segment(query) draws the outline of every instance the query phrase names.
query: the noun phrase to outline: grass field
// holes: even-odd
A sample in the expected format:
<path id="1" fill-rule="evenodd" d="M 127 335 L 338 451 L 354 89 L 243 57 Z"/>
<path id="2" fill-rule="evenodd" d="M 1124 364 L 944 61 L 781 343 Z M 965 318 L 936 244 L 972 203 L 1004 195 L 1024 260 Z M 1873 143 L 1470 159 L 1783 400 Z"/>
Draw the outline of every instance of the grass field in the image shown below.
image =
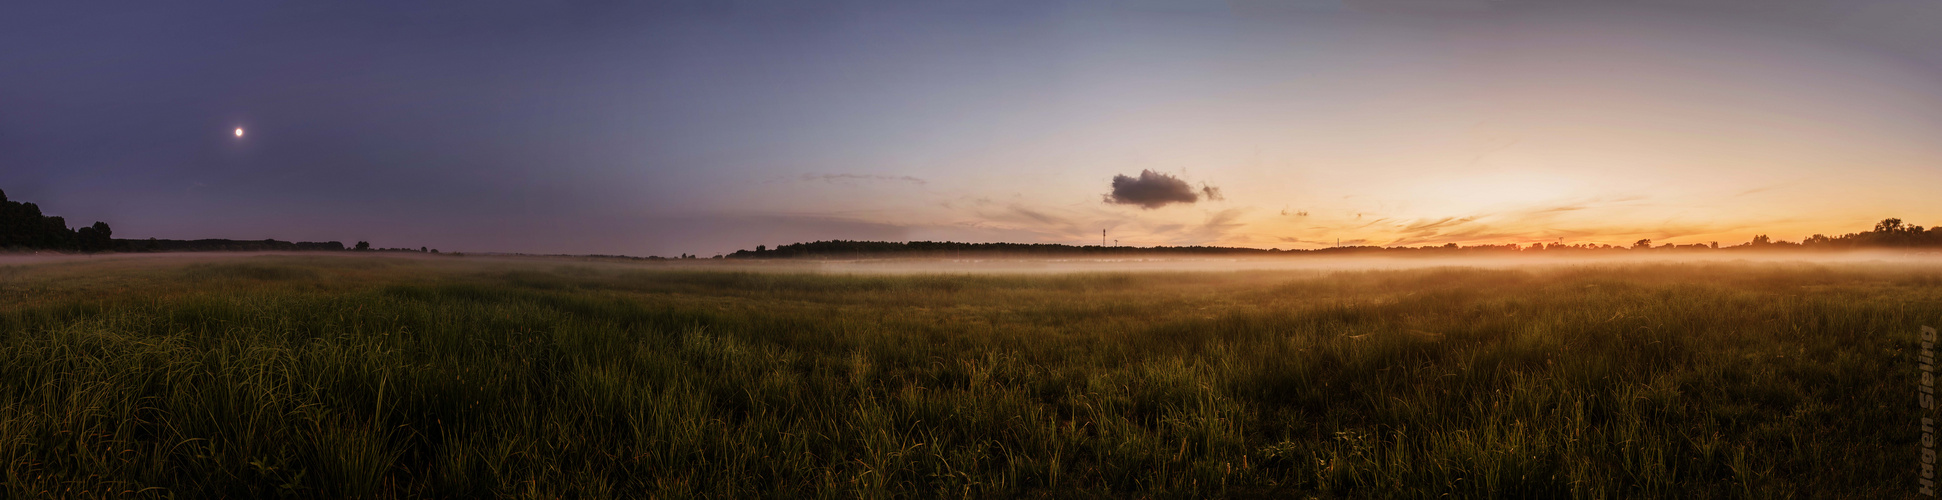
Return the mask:
<path id="1" fill-rule="evenodd" d="M 1140 272 L 1024 275 L 835 275 L 530 260 L 301 255 L 180 259 L 92 259 L 0 266 L 0 471 L 5 497 L 328 497 L 1325 497 L 1902 497 L 1914 492 L 1921 411 L 1916 407 L 1918 327 L 1942 322 L 1942 266 L 1895 264 L 1637 264 L 1506 269 L 1448 268 L 1381 271 Z"/>

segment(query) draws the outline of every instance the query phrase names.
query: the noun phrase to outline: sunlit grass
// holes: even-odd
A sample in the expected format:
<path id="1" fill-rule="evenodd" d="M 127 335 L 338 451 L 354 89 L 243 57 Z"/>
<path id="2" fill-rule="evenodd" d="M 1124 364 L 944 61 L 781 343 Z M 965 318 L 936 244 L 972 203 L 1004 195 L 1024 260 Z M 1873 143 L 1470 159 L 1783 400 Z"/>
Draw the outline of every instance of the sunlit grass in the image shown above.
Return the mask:
<path id="1" fill-rule="evenodd" d="M 0 268 L 0 477 L 8 497 L 119 495 L 253 497 L 558 496 L 603 497 L 1180 496 L 1883 497 L 1911 491 L 1917 435 L 1913 347 L 1918 326 L 1942 320 L 1942 268 L 1903 265 L 1659 264 L 1507 270 L 851 276 L 721 271 L 535 261 L 484 263 L 458 258 L 250 257 L 189 262 L 106 260 Z"/>

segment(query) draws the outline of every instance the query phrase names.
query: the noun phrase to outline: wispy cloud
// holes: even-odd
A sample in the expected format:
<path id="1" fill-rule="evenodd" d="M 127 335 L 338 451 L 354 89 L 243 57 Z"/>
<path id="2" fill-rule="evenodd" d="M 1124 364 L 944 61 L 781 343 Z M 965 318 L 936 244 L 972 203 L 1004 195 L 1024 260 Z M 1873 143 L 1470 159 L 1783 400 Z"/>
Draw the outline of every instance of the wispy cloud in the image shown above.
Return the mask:
<path id="1" fill-rule="evenodd" d="M 1017 205 L 1009 206 L 1009 213 L 1035 222 L 1052 225 L 1068 226 L 1072 224 L 1069 220 Z"/>
<path id="2" fill-rule="evenodd" d="M 1568 243 L 1594 241 L 1611 244 L 1628 243 L 1636 239 L 1662 240 L 1717 235 L 1752 229 L 1745 223 L 1693 222 L 1682 214 L 1693 213 L 1690 207 L 1671 205 L 1646 196 L 1620 193 L 1610 195 L 1551 201 L 1489 211 L 1431 216 L 1411 216 L 1390 212 L 1351 212 L 1352 217 L 1317 220 L 1328 224 L 1303 226 L 1293 234 L 1285 233 L 1286 229 L 1274 229 L 1262 232 L 1282 233 L 1275 240 L 1293 243 L 1300 239 L 1308 244 L 1333 243 L 1333 238 L 1353 236 L 1386 246 L 1416 246 L 1454 243 L 1463 245 L 1542 242 L 1563 239 Z M 1638 216 L 1647 213 L 1658 214 L 1658 219 L 1642 219 Z M 1628 215 L 1620 218 L 1610 218 L 1615 212 Z"/>
<path id="3" fill-rule="evenodd" d="M 1245 225 L 1239 220 L 1245 213 L 1245 209 L 1234 208 L 1216 212 L 1209 214 L 1205 222 L 1196 229 L 1192 243 L 1199 244 L 1208 244 L 1217 243 L 1228 238 L 1232 234 L 1240 230 Z"/>
<path id="4" fill-rule="evenodd" d="M 917 177 L 905 175 L 899 176 L 876 174 L 828 173 L 806 173 L 799 176 L 803 182 L 852 183 L 870 181 L 899 182 L 906 182 L 919 185 L 924 185 L 929 183 L 925 180 Z"/>

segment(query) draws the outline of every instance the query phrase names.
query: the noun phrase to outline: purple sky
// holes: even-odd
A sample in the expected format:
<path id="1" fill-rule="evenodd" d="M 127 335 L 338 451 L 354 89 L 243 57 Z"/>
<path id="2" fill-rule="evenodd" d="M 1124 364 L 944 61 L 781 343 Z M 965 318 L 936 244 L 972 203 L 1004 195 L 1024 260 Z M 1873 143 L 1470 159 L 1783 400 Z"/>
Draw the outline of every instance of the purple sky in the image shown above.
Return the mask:
<path id="1" fill-rule="evenodd" d="M 1861 230 L 1884 216 L 1942 225 L 1942 218 L 1942 47 L 1942 1 L 1483 2 L 1467 0 L 1155 2 L 633 2 L 29 2 L 0 9 L 0 190 L 77 224 L 107 220 L 121 237 L 331 240 L 454 250 L 649 255 L 702 254 L 820 239 L 936 240 L 1095 243 L 1102 228 L 1129 244 L 1198 244 L 1306 248 L 1337 239 L 1385 245 L 1656 238 L 1681 243 Z M 1192 190 L 1165 203 L 1114 203 L 1115 178 L 1153 170 Z"/>

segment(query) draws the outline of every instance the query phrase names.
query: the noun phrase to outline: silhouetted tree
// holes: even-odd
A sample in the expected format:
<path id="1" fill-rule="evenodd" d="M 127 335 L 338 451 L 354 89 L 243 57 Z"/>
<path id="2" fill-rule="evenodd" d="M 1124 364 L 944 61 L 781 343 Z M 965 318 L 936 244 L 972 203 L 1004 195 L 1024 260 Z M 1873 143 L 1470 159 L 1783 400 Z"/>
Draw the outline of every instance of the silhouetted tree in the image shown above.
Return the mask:
<path id="1" fill-rule="evenodd" d="M 370 249 L 370 244 L 366 241 L 360 241 L 355 244 L 355 250 L 359 250 L 361 251 Z"/>
<path id="2" fill-rule="evenodd" d="M 69 229 L 62 217 L 44 215 L 36 204 L 12 201 L 0 190 L 0 248 L 10 247 L 63 250 L 107 250 L 113 246 L 105 223 L 98 223 L 79 232 Z"/>
<path id="3" fill-rule="evenodd" d="M 1634 243 L 1632 247 L 1635 249 L 1650 249 L 1652 246 L 1652 239 L 1641 239 Z"/>
<path id="4" fill-rule="evenodd" d="M 112 231 L 106 223 L 98 221 L 91 226 L 76 230 L 76 238 L 79 249 L 92 252 L 109 250 L 113 246 Z"/>

